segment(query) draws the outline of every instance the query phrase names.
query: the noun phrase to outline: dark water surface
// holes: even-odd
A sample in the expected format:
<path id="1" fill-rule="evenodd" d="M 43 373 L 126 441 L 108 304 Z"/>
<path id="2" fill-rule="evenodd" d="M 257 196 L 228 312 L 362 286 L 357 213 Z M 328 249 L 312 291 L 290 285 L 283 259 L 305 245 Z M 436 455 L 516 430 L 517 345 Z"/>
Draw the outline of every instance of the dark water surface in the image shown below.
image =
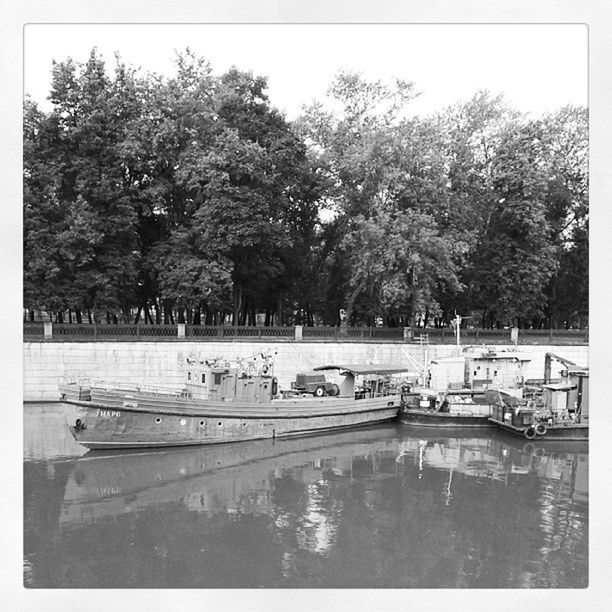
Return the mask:
<path id="1" fill-rule="evenodd" d="M 88 452 L 70 437 L 63 419 L 73 409 L 59 404 L 28 404 L 24 405 L 24 584 L 28 587 L 395 587 L 506 587 L 587 587 L 588 563 L 588 453 L 586 443 L 531 443 L 492 431 L 438 432 L 394 424 L 316 436 L 142 452 Z"/>

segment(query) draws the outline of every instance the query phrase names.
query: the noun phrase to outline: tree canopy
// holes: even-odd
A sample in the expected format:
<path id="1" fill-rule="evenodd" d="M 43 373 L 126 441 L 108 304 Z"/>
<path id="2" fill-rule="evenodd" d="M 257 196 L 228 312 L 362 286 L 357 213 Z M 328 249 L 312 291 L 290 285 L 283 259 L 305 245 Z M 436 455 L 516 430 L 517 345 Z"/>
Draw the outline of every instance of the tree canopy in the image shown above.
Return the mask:
<path id="1" fill-rule="evenodd" d="M 235 67 L 217 76 L 208 62 L 187 50 L 177 56 L 172 77 L 140 73 L 117 58 L 111 71 L 94 48 L 84 65 L 69 59 L 53 64 L 48 113 L 26 97 L 24 109 L 24 304 L 27 309 L 93 316 L 167 322 L 255 324 L 260 315 L 267 324 L 338 324 L 340 308 L 347 311 L 350 324 L 371 324 L 382 317 L 387 325 L 446 324 L 456 312 L 473 314 L 485 326 L 580 326 L 588 324 L 588 118 L 585 108 L 567 107 L 536 119 L 513 111 L 501 97 L 477 91 L 472 99 L 425 118 L 411 114 L 411 101 L 418 95 L 413 82 L 374 83 L 353 72 L 340 72 L 330 86 L 327 99 L 312 103 L 296 121 L 290 121 L 269 102 L 266 78 Z"/>

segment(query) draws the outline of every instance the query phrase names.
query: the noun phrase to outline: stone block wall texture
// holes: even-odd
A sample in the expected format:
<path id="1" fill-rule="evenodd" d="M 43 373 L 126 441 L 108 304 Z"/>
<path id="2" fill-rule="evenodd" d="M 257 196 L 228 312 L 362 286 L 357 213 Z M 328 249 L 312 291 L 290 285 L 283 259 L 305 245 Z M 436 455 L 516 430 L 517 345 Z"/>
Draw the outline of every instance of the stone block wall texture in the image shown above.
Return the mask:
<path id="1" fill-rule="evenodd" d="M 423 364 L 426 350 L 421 346 L 403 343 L 371 343 L 247 342 L 196 342 L 24 342 L 24 366 L 23 401 L 58 401 L 57 383 L 64 377 L 89 379 L 93 381 L 101 381 L 181 388 L 184 380 L 183 366 L 187 357 L 196 356 L 205 359 L 220 357 L 230 359 L 250 357 L 262 352 L 275 354 L 275 372 L 281 388 L 288 388 L 296 373 L 326 364 L 366 364 L 377 363 L 410 365 L 410 357 Z M 519 345 L 518 352 L 531 360 L 526 369 L 526 378 L 543 378 L 545 352 L 552 352 L 581 365 L 588 365 L 588 346 L 551 346 Z M 427 350 L 428 359 L 456 355 L 455 345 L 432 345 Z M 507 346 L 489 346 L 493 350 L 508 350 Z M 553 364 L 553 374 L 560 366 Z"/>

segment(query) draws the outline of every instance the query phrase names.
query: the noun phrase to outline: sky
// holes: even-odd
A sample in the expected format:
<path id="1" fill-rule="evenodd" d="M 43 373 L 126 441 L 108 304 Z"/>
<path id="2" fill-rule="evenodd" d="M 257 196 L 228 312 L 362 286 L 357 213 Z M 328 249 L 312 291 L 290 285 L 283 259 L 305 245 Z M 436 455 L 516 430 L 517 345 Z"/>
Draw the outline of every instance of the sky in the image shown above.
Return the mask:
<path id="1" fill-rule="evenodd" d="M 487 89 L 494 95 L 502 93 L 509 104 L 517 110 L 535 115 L 556 110 L 566 104 L 587 105 L 588 75 L 588 28 L 581 24 L 457 25 L 346 24 L 295 25 L 279 24 L 274 25 L 60 24 L 27 24 L 24 30 L 24 90 L 47 111 L 50 107 L 46 99 L 49 94 L 52 60 L 63 61 L 70 56 L 81 63 L 95 46 L 112 70 L 116 51 L 127 65 L 169 76 L 174 72 L 173 59 L 176 53 L 188 47 L 211 63 L 214 74 L 221 74 L 232 66 L 268 77 L 268 94 L 272 104 L 292 119 L 299 115 L 302 105 L 323 98 L 335 74 L 341 69 L 355 70 L 367 78 L 390 83 L 396 78 L 412 81 L 421 95 L 411 103 L 414 114 L 429 114 L 459 101 L 470 99 L 478 90 Z"/>

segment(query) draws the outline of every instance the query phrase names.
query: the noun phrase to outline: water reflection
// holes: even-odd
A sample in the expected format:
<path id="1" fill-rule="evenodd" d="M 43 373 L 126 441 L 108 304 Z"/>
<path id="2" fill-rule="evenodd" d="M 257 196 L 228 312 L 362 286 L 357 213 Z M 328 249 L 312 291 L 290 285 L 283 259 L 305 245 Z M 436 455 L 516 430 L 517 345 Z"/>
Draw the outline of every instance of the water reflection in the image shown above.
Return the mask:
<path id="1" fill-rule="evenodd" d="M 203 447 L 118 453 L 88 452 L 70 441 L 63 423 L 63 407 L 26 407 L 25 518 L 25 582 L 27 586 L 144 587 L 583 587 L 587 582 L 587 446 L 583 443 L 534 444 L 485 432 L 439 433 L 392 424 L 325 435 L 273 441 L 269 440 Z"/>

